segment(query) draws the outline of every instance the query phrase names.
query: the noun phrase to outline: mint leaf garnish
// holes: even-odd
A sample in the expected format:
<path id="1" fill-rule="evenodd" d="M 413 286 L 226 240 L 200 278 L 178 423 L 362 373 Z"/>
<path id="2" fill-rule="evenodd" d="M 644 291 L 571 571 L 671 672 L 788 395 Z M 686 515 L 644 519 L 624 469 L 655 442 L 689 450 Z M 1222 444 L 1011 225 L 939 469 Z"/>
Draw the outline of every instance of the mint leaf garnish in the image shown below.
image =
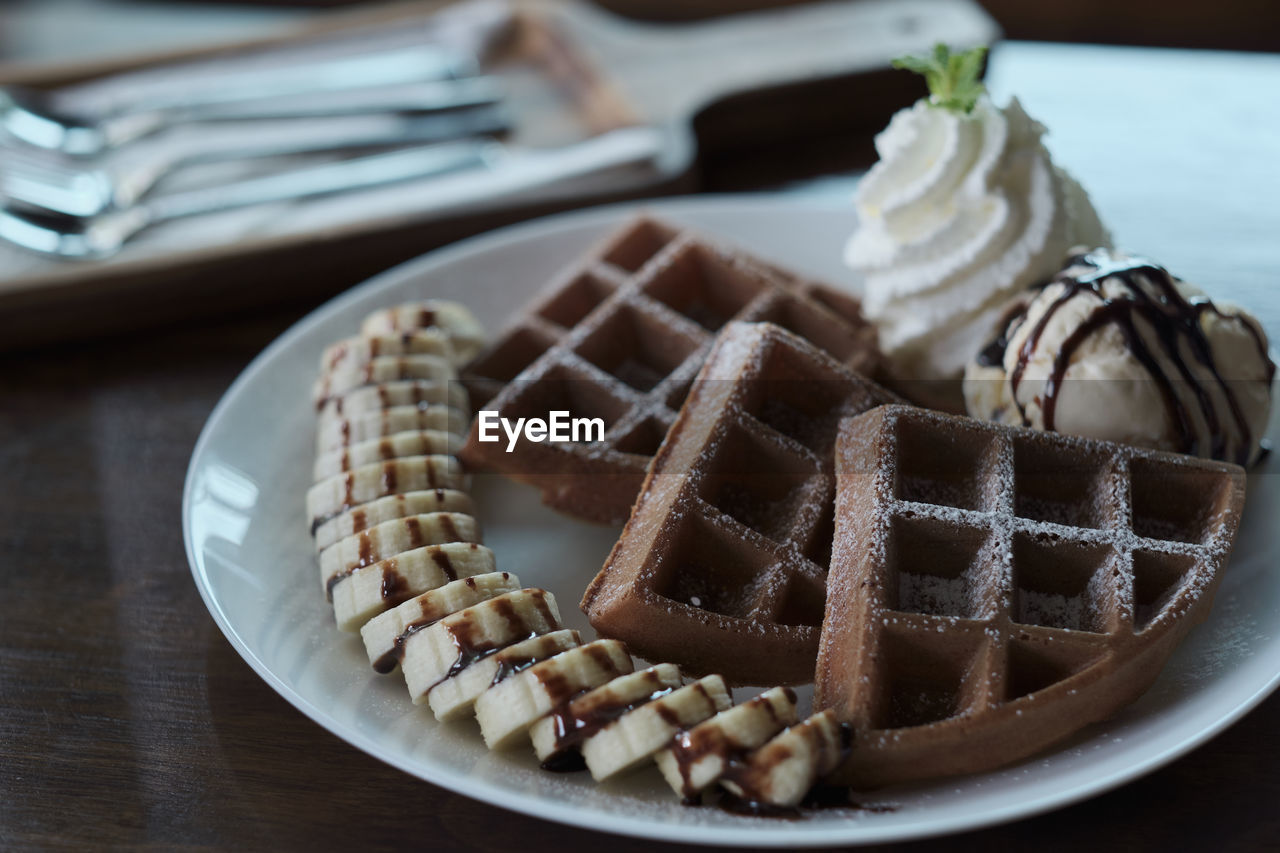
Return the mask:
<path id="1" fill-rule="evenodd" d="M 940 43 L 935 46 L 931 55 L 921 57 L 907 56 L 892 60 L 893 68 L 909 70 L 924 75 L 931 94 L 930 102 L 936 106 L 964 113 L 970 112 L 981 95 L 985 93 L 985 86 L 979 79 L 988 47 L 983 46 L 953 54 L 947 45 Z"/>

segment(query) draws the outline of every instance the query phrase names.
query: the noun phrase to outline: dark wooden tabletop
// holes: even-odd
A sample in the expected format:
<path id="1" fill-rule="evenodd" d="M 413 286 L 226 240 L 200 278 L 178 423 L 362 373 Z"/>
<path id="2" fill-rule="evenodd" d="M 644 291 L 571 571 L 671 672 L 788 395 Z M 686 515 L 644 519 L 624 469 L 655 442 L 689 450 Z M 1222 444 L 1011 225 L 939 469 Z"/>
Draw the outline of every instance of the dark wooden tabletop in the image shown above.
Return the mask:
<path id="1" fill-rule="evenodd" d="M 252 672 L 219 632 L 200 601 L 183 554 L 179 509 L 185 467 L 199 430 L 219 396 L 254 355 L 313 305 L 300 303 L 271 313 L 136 335 L 127 339 L 0 356 L 0 849 L 127 846 L 303 849 L 370 846 L 489 850 L 643 849 L 657 845 L 554 825 L 468 800 L 396 771 L 341 741 L 302 716 Z M 992 62 L 992 86 L 1000 97 L 1017 90 L 1029 111 L 1051 126 L 1050 147 L 1090 190 L 1123 245 L 1156 257 L 1187 278 L 1256 308 L 1273 337 L 1280 332 L 1280 92 L 1280 57 L 1013 44 L 999 49 Z M 1004 848 L 1130 850 L 1277 848 L 1280 837 L 1280 697 L 1273 696 L 1225 733 L 1167 767 L 1109 794 L 1050 814 L 914 847 L 953 850 Z M 707 166 L 707 185 L 715 190 L 755 188 L 856 165 L 869 148 L 849 140 L 819 139 L 781 149 L 725 151 Z M 846 193 L 851 185 L 846 179 L 789 187 L 790 192 Z"/>

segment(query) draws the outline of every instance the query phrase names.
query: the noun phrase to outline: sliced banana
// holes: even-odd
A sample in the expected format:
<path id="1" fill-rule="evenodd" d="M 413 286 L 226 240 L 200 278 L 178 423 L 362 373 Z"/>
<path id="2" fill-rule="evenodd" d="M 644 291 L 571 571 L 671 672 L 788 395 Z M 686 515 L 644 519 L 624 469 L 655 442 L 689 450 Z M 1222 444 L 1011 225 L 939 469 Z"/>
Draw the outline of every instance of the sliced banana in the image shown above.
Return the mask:
<path id="1" fill-rule="evenodd" d="M 484 546 L 473 543 L 449 543 L 415 549 L 334 578 L 330 590 L 336 621 L 341 630 L 355 632 L 372 617 L 414 596 L 458 579 L 496 572 L 496 565 L 493 552 Z"/>
<path id="2" fill-rule="evenodd" d="M 710 675 L 635 709 L 587 739 L 580 748 L 588 768 L 598 782 L 639 766 L 652 759 L 655 753 L 667 746 L 680 730 L 694 725 L 731 706 L 732 701 L 722 676 Z"/>
<path id="3" fill-rule="evenodd" d="M 372 618 L 361 627 L 360 631 L 371 665 L 377 672 L 390 673 L 397 665 L 403 652 L 403 642 L 411 634 L 449 615 L 505 593 L 519 590 L 519 579 L 505 571 L 460 579 L 414 597 Z"/>
<path id="4" fill-rule="evenodd" d="M 529 727 L 539 718 L 582 691 L 599 686 L 618 676 L 632 671 L 633 663 L 623 644 L 615 640 L 598 640 L 554 656 L 500 682 L 479 696 L 475 703 L 476 717 L 486 744 L 492 749 L 504 749 L 513 746 L 526 737 Z"/>
<path id="5" fill-rule="evenodd" d="M 420 408 L 432 405 L 444 405 L 464 411 L 469 409 L 468 395 L 463 385 L 455 381 L 444 382 L 421 380 L 402 380 L 358 388 L 328 399 L 318 411 L 318 424 L 322 429 L 331 423 L 392 407 L 411 406 Z"/>
<path id="6" fill-rule="evenodd" d="M 426 354 L 443 358 L 456 364 L 450 336 L 439 328 L 422 328 L 398 334 L 359 335 L 341 340 L 327 347 L 322 354 L 319 366 L 321 374 L 359 367 L 378 357 L 404 355 Z"/>
<path id="7" fill-rule="evenodd" d="M 796 693 L 789 688 L 773 688 L 737 706 L 721 712 L 709 719 L 677 735 L 670 746 L 656 755 L 656 762 L 665 779 L 676 793 L 686 799 L 693 797 L 720 778 L 733 760 L 760 746 L 796 721 Z"/>
<path id="8" fill-rule="evenodd" d="M 454 433 L 435 430 L 417 430 L 396 433 L 389 436 L 367 440 L 344 448 L 338 448 L 318 455 L 313 467 L 313 483 L 366 464 L 398 458 L 422 455 L 457 455 L 464 443 L 462 437 Z"/>
<path id="9" fill-rule="evenodd" d="M 353 508 L 315 527 L 315 543 L 317 551 L 322 551 L 338 541 L 387 521 L 408 516 L 436 512 L 455 512 L 474 515 L 474 507 L 470 496 L 464 492 L 452 489 L 430 489 L 413 491 L 387 496 Z"/>
<path id="10" fill-rule="evenodd" d="M 329 399 L 360 387 L 400 380 L 418 379 L 441 382 L 446 382 L 456 379 L 456 371 L 450 360 L 433 355 L 419 354 L 375 357 L 360 366 L 345 368 L 321 375 L 313 384 L 312 395 L 313 401 L 318 409 Z"/>
<path id="11" fill-rule="evenodd" d="M 723 786 L 744 800 L 780 807 L 792 807 L 798 805 L 817 780 L 833 771 L 850 753 L 850 729 L 837 722 L 833 711 L 828 709 L 784 731 L 734 765 L 720 780 Z"/>
<path id="12" fill-rule="evenodd" d="M 537 720 L 530 729 L 530 736 L 538 759 L 545 762 L 560 754 L 576 751 L 579 745 L 589 737 L 635 708 L 669 693 L 681 686 L 682 681 L 679 669 L 675 664 L 665 663 L 619 677 L 572 700 L 568 704 Z"/>
<path id="13" fill-rule="evenodd" d="M 378 310 L 367 316 L 361 324 L 361 333 L 366 335 L 383 334 L 396 334 L 423 328 L 438 328 L 448 334 L 460 364 L 469 361 L 478 353 L 484 342 L 483 328 L 467 308 L 459 303 L 428 299 Z"/>
<path id="14" fill-rule="evenodd" d="M 317 452 L 321 453 L 406 431 L 443 431 L 463 435 L 468 427 L 468 419 L 460 409 L 441 405 L 429 405 L 425 407 L 406 405 L 363 413 L 352 418 L 330 421 L 319 427 L 317 433 Z"/>
<path id="15" fill-rule="evenodd" d="M 490 687 L 538 662 L 581 645 L 581 638 L 576 630 L 562 629 L 516 643 L 473 663 L 456 674 L 440 682 L 427 692 L 427 700 L 437 719 L 444 721 L 458 719 L 472 713 L 475 700 Z"/>
<path id="16" fill-rule="evenodd" d="M 410 516 L 383 522 L 372 528 L 341 540 L 319 554 L 320 576 L 325 589 L 333 576 L 347 574 L 353 570 L 420 547 L 455 542 L 481 542 L 479 527 L 472 516 L 459 513 L 437 512 Z"/>
<path id="17" fill-rule="evenodd" d="M 446 617 L 402 639 L 402 668 L 411 697 L 416 704 L 423 703 L 434 686 L 461 671 L 474 662 L 512 643 L 560 629 L 562 625 L 554 596 L 542 589 L 523 589 L 493 598 Z"/>
<path id="18" fill-rule="evenodd" d="M 424 455 L 368 464 L 329 478 L 312 486 L 306 493 L 306 507 L 308 518 L 314 527 L 351 508 L 386 496 L 405 492 L 440 488 L 449 489 L 466 489 L 466 478 L 459 462 L 453 456 L 439 455 Z"/>
<path id="19" fill-rule="evenodd" d="M 796 725 L 796 697 L 789 688 L 774 688 L 734 709 L 724 679 L 713 674 L 684 686 L 678 666 L 664 662 L 637 672 L 623 643 L 608 638 L 583 645 L 578 632 L 563 628 L 554 596 L 542 589 L 522 588 L 514 575 L 497 572 L 493 551 L 482 546 L 464 471 L 456 458 L 469 425 L 467 393 L 455 372 L 483 347 L 483 331 L 468 309 L 456 303 L 427 299 L 376 311 L 364 319 L 360 334 L 326 347 L 312 392 L 318 411 L 314 483 L 305 496 L 322 578 L 341 630 L 359 631 L 372 667 L 385 674 L 400 665 L 414 703 L 428 702 L 438 720 L 452 720 L 473 712 L 489 749 L 505 749 L 529 737 L 540 761 L 580 757 L 599 782 L 655 759 L 671 787 L 686 798 L 718 782 L 739 798 L 787 808 L 799 803 L 817 779 L 833 771 L 848 755 L 851 733 L 828 710 Z"/>

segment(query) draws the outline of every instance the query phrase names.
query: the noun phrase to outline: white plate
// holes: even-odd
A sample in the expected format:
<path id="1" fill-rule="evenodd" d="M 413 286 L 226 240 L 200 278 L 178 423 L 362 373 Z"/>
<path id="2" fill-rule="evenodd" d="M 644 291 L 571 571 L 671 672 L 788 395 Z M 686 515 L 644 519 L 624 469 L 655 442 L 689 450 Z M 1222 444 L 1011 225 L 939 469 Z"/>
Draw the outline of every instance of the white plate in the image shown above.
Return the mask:
<path id="1" fill-rule="evenodd" d="M 1277 478 L 1253 474 L 1242 532 L 1209 622 L 1193 631 L 1153 688 L 1116 719 L 1090 728 L 1058 751 L 1000 772 L 878 792 L 867 801 L 898 805 L 891 813 L 820 812 L 798 822 L 738 817 L 710 808 L 682 808 L 653 769 L 614 785 L 596 786 L 587 775 L 540 772 L 528 751 L 488 754 L 473 722 L 443 725 L 409 701 L 401 678 L 373 675 L 357 638 L 338 632 L 319 588 L 301 503 L 312 460 L 313 415 L 307 395 L 322 346 L 355 330 L 362 315 L 377 307 L 426 294 L 465 301 L 495 331 L 554 273 L 635 210 L 616 206 L 546 219 L 465 241 L 389 271 L 311 313 L 264 351 L 235 382 L 213 412 L 194 451 L 186 482 L 183 513 L 185 541 L 196 582 L 211 613 L 234 647 L 270 685 L 312 719 L 364 751 L 421 778 L 462 794 L 550 820 L 618 833 L 684 842 L 793 847 L 883 841 L 959 831 L 1032 814 L 1099 793 L 1158 767 L 1212 737 L 1265 697 L 1280 682 L 1280 576 L 1269 559 L 1276 551 Z M 575 603 L 612 545 L 617 531 L 576 523 L 544 509 L 530 489 L 482 476 L 475 489 L 487 536 L 503 568 L 556 594 L 571 627 L 587 628 Z M 838 256 L 853 223 L 847 208 L 766 197 L 702 198 L 651 203 L 652 212 L 740 243 L 777 262 L 835 281 L 849 281 Z"/>

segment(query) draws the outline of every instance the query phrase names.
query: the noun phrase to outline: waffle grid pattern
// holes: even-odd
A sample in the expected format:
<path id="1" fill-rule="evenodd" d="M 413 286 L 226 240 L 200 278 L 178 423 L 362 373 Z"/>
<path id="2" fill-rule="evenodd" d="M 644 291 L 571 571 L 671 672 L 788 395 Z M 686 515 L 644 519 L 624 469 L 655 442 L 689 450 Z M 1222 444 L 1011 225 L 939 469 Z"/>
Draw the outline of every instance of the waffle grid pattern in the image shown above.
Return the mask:
<path id="1" fill-rule="evenodd" d="M 896 399 L 890 393 L 851 372 L 798 337 L 772 325 L 735 323 L 724 331 L 654 466 L 625 532 L 583 601 L 594 626 L 606 635 L 621 637 L 647 659 L 676 659 L 689 670 L 721 673 L 734 684 L 810 682 L 822 620 L 833 527 L 835 481 L 831 457 L 839 419 Z"/>
<path id="2" fill-rule="evenodd" d="M 737 254 L 731 254 L 690 233 L 650 220 L 639 220 L 614 236 L 463 372 L 477 401 L 496 395 L 488 407 L 506 418 L 545 417 L 550 410 L 567 410 L 575 417 L 601 418 L 607 426 L 603 441 L 587 444 L 521 444 L 510 454 L 503 444 L 480 444 L 474 431 L 463 456 L 473 464 L 536 483 L 552 506 L 590 520 L 619 523 L 625 520 L 648 465 L 672 423 L 719 330 L 732 320 L 769 321 L 797 332 L 856 369 L 870 372 L 877 362 L 874 331 L 861 316 L 857 301 Z"/>
<path id="3" fill-rule="evenodd" d="M 866 764 L 858 781 L 900 779 L 932 768 L 893 763 L 927 740 L 935 752 L 948 748 L 938 737 L 971 741 L 984 720 L 1052 710 L 1054 696 L 1096 692 L 1090 716 L 1061 720 L 1048 731 L 1057 738 L 1120 707 L 1105 678 L 1141 660 L 1146 670 L 1131 673 L 1124 695 L 1146 689 L 1181 634 L 1205 615 L 1231 547 L 1243 497 L 1243 471 L 1236 466 L 978 422 L 915 408 L 892 405 L 844 423 L 837 463 L 840 482 L 836 542 L 851 558 L 833 563 L 823 649 L 819 662 L 818 707 L 836 707 L 843 721 L 854 724 Z M 849 661 L 839 654 L 841 632 L 858 631 L 862 648 Z"/>

